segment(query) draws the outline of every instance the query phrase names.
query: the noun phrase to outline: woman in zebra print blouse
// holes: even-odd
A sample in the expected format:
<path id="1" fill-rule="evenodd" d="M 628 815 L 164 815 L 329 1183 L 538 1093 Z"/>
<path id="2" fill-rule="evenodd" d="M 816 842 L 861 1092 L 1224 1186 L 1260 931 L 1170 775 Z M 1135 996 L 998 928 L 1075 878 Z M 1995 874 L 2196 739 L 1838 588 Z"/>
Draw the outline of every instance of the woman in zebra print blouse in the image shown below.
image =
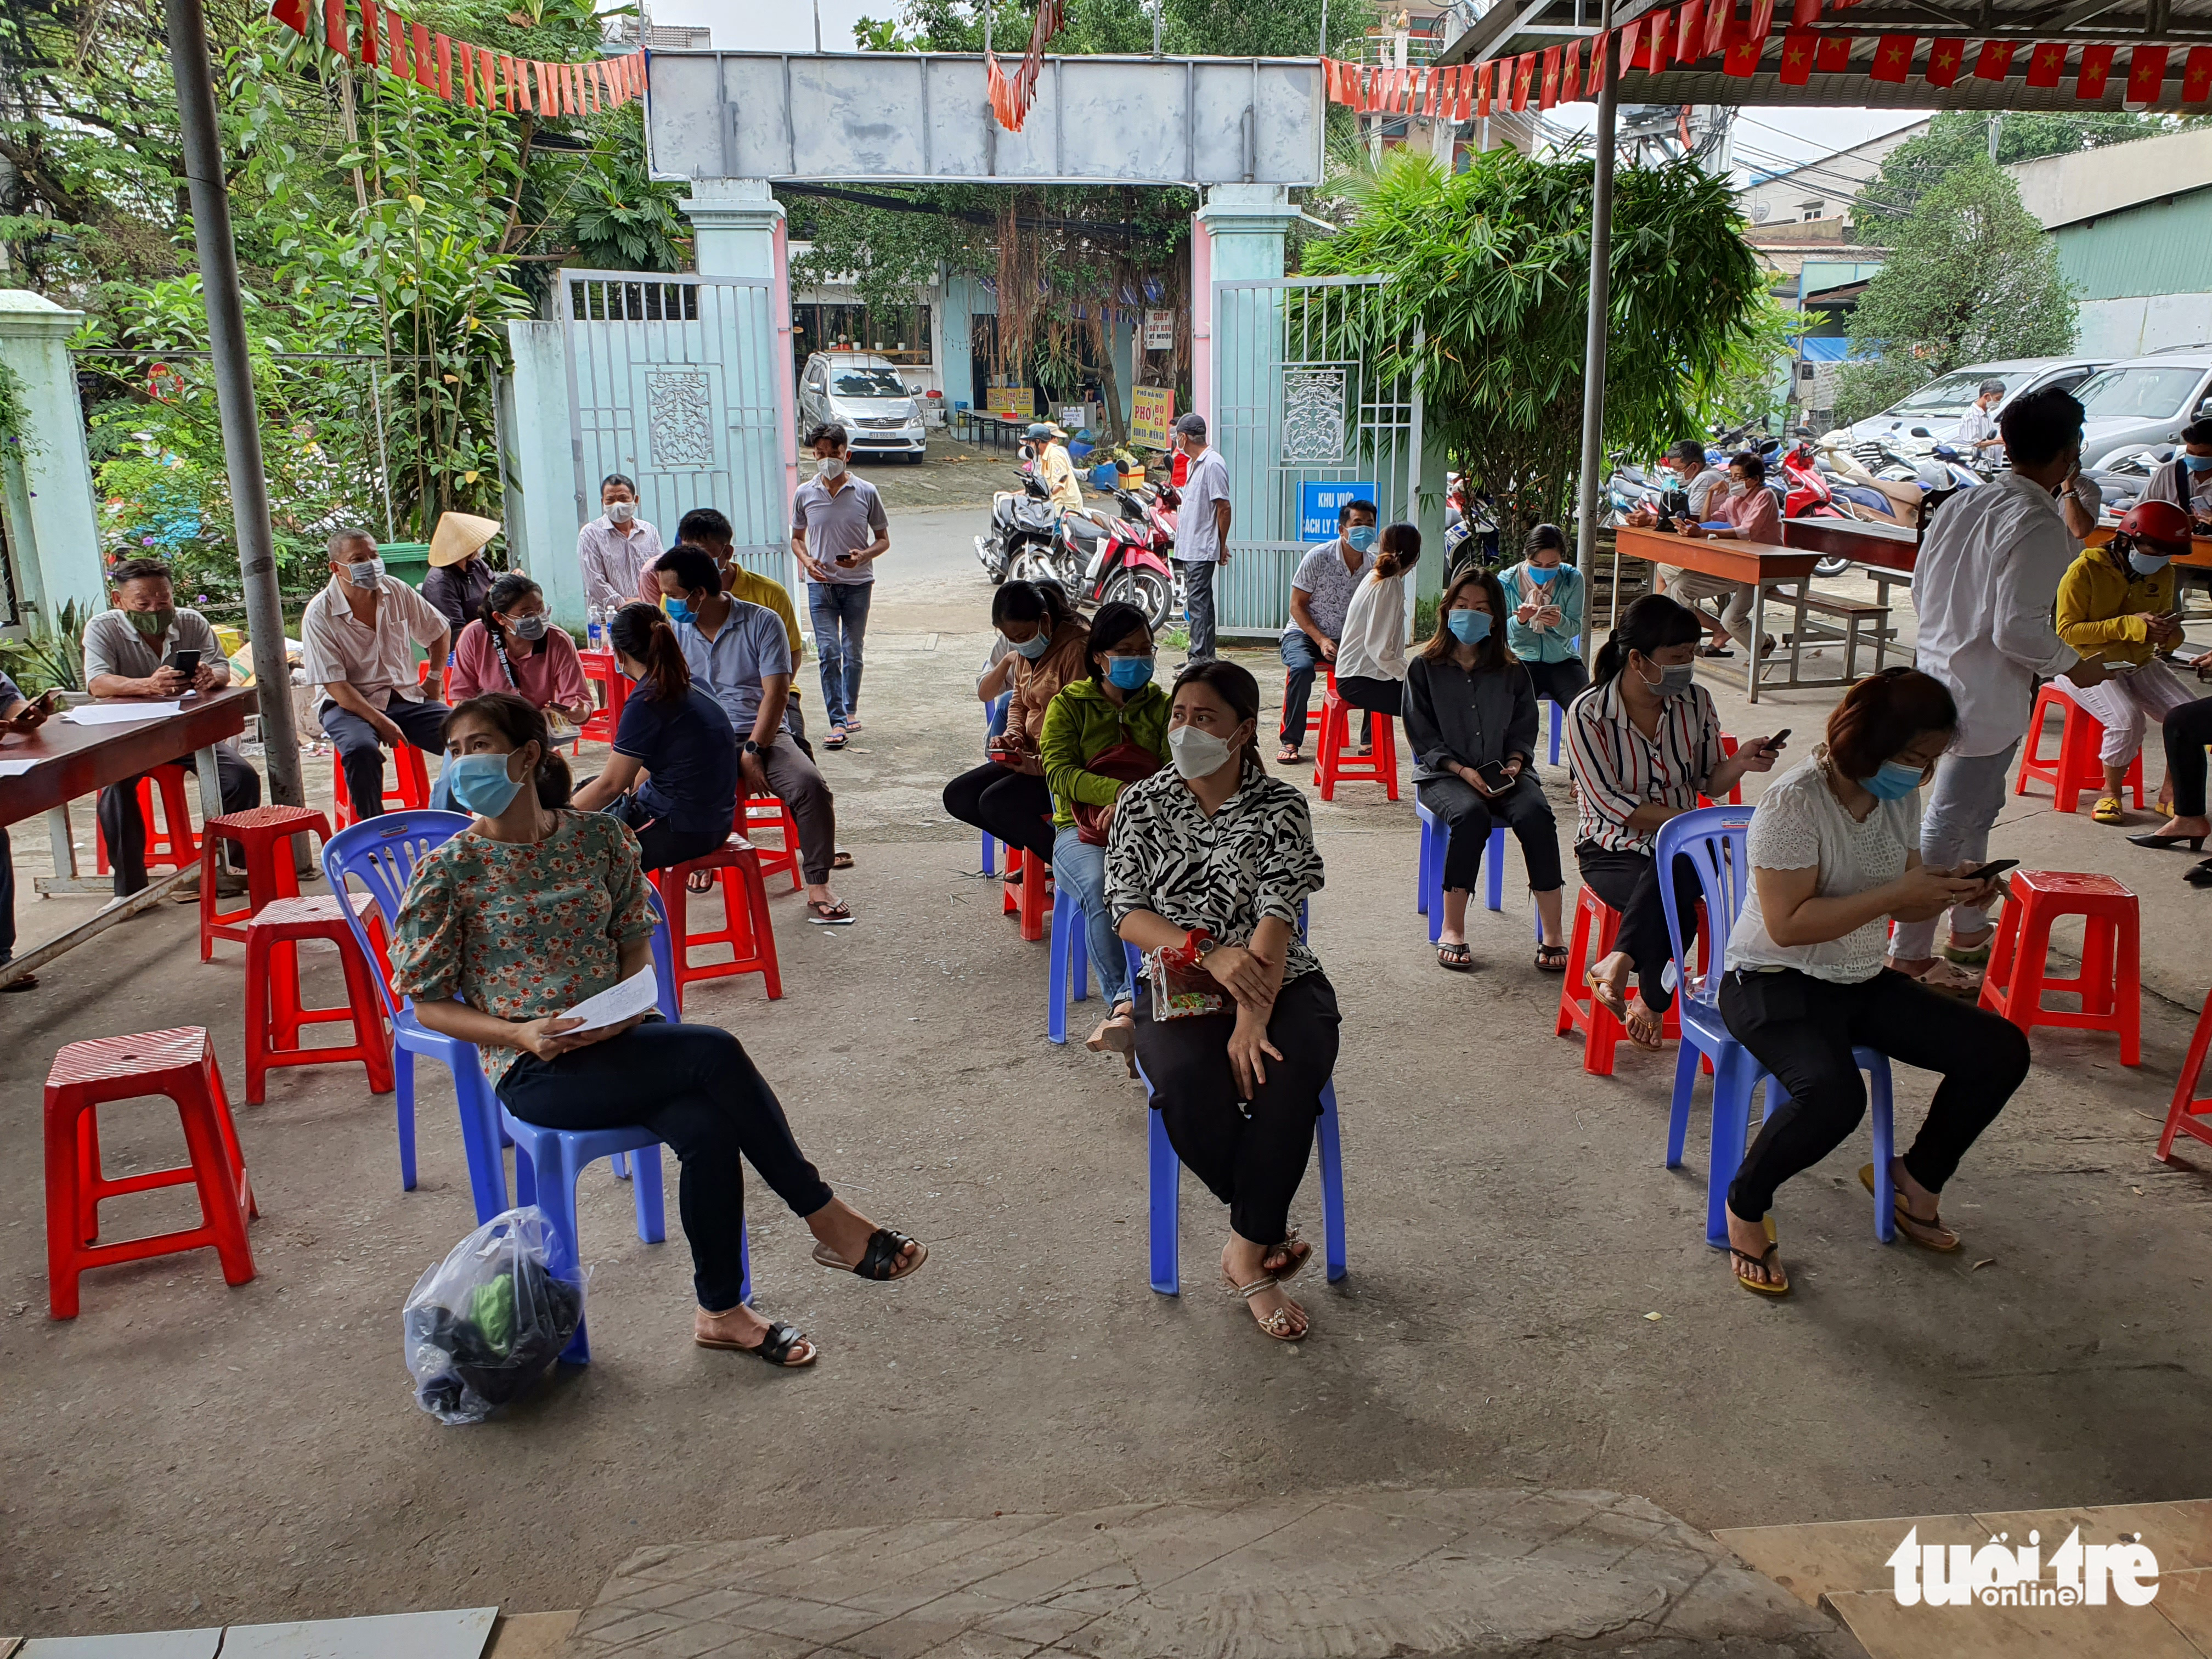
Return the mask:
<path id="1" fill-rule="evenodd" d="M 1270 1338 L 1296 1341 L 1307 1332 L 1307 1315 L 1284 1289 L 1312 1254 L 1288 1222 L 1288 1207 L 1306 1171 L 1321 1099 L 1337 1054 L 1340 1018 L 1334 988 L 1297 930 L 1301 902 L 1323 883 L 1305 797 L 1296 787 L 1267 774 L 1255 750 L 1260 690 L 1246 669 L 1219 659 L 1188 665 L 1174 685 L 1168 738 L 1171 766 L 1128 787 L 1117 805 L 1107 857 L 1106 896 L 1122 939 L 1181 973 L 1177 1012 L 1162 1019 L 1150 994 L 1137 997 L 1136 1050 L 1176 1152 L 1231 1209 L 1231 1235 L 1221 1258 L 1224 1279 Z"/>

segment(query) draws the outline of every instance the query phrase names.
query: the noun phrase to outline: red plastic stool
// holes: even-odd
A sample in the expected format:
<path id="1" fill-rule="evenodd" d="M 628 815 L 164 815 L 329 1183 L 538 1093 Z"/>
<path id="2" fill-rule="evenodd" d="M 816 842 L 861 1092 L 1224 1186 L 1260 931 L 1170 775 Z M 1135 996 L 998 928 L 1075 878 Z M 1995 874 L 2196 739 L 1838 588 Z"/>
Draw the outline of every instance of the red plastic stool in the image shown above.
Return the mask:
<path id="1" fill-rule="evenodd" d="M 1615 1048 L 1627 1037 L 1625 1026 L 1595 1000 L 1585 980 L 1589 966 L 1613 951 L 1621 916 L 1585 884 L 1579 888 L 1570 943 L 1570 959 L 1559 1003 L 1554 1035 L 1565 1035 L 1577 1029 L 1584 1033 L 1583 1069 L 1593 1075 L 1613 1075 Z M 1662 1040 L 1680 1040 L 1679 989 L 1662 1018 Z M 1710 952 L 1705 927 L 1698 931 L 1701 967 L 1710 970 Z"/>
<path id="2" fill-rule="evenodd" d="M 428 806 L 430 787 L 422 751 L 410 743 L 402 744 L 394 751 L 398 788 L 381 791 L 381 805 L 387 810 L 420 810 Z M 342 757 L 333 749 L 333 785 L 337 830 L 343 830 L 357 821 L 353 811 Z"/>
<path id="3" fill-rule="evenodd" d="M 203 962 L 211 960 L 213 943 L 218 939 L 246 942 L 246 923 L 265 905 L 279 898 L 296 897 L 300 892 L 290 841 L 293 836 L 312 830 L 325 845 L 332 834 L 322 812 L 304 807 L 260 806 L 210 818 L 204 823 L 201 846 L 200 944 Z M 226 841 L 238 844 L 246 867 L 249 900 L 244 908 L 227 912 L 218 909 L 216 867 L 218 847 Z"/>
<path id="4" fill-rule="evenodd" d="M 672 954 L 676 981 L 672 993 L 680 1015 L 684 985 L 697 981 L 759 972 L 770 1000 L 782 997 L 780 973 L 759 852 L 742 837 L 732 836 L 722 848 L 695 860 L 648 872 L 671 918 Z M 688 925 L 688 903 L 695 897 L 687 886 L 691 872 L 702 870 L 719 872 L 724 915 L 720 931 L 693 933 Z M 695 965 L 690 957 L 693 948 L 727 945 L 732 959 Z"/>
<path id="5" fill-rule="evenodd" d="M 2209 1051 L 2212 1053 L 2212 995 L 2208 995 L 2179 1078 L 2158 1147 L 2158 1157 L 2169 1160 L 2177 1132 L 2212 1145 L 2212 1130 L 2199 1120 L 2212 1113 L 2212 1096 L 2197 1096 Z"/>
<path id="6" fill-rule="evenodd" d="M 1006 883 L 1002 884 L 1003 915 L 1018 915 L 1020 936 L 1025 942 L 1043 939 L 1047 928 L 1046 919 L 1054 907 L 1050 866 L 1024 848 L 1009 846 Z M 1018 872 L 1020 880 L 1011 879 Z"/>
<path id="7" fill-rule="evenodd" d="M 364 1063 L 373 1095 L 394 1089 L 392 1049 L 370 965 L 356 941 L 336 896 L 278 898 L 258 909 L 246 923 L 246 1051 L 247 1103 L 263 1103 L 268 1071 L 277 1067 L 356 1060 Z M 317 1008 L 302 1006 L 298 970 L 298 941 L 313 939 L 331 940 L 338 949 L 349 999 L 344 1006 Z M 355 1036 L 349 1044 L 320 1047 L 302 1046 L 300 1032 L 307 1024 L 349 1021 Z M 380 958 L 384 951 L 382 923 L 371 894 L 347 893 L 356 915 L 366 913 L 368 931 Z"/>
<path id="8" fill-rule="evenodd" d="M 2001 1015 L 2027 1033 L 2037 1024 L 2118 1033 L 2124 1065 L 2140 1065 L 2140 988 L 2138 902 L 2131 890 L 2101 874 L 2014 870 L 2007 878 L 2009 886 L 1979 997 L 1980 1006 Z M 2046 975 L 2046 956 L 2052 924 L 2059 916 L 2082 915 L 2085 926 L 2081 973 L 2072 980 L 2057 980 Z M 2080 995 L 2082 1008 L 2077 1012 L 2051 1011 L 2042 1005 L 2045 991 Z"/>
<path id="9" fill-rule="evenodd" d="M 785 801 L 773 795 L 741 798 L 733 834 L 755 848 L 763 878 L 788 872 L 793 890 L 802 887 L 799 829 Z M 781 846 L 763 845 L 753 838 L 763 830 L 780 831 Z"/>
<path id="10" fill-rule="evenodd" d="M 1738 741 L 1732 736 L 1723 733 L 1720 740 L 1725 757 L 1733 757 L 1738 751 Z M 1740 780 L 1727 796 L 1727 805 L 1741 805 L 1741 787 Z M 1701 793 L 1698 798 L 1698 804 L 1700 808 L 1714 805 L 1716 802 Z"/>
<path id="11" fill-rule="evenodd" d="M 1340 696 L 1333 667 L 1328 672 L 1323 699 L 1314 781 L 1323 801 L 1333 801 L 1338 782 L 1364 781 L 1384 783 L 1389 801 L 1400 799 L 1393 718 L 1380 712 L 1373 713 L 1373 741 L 1370 756 L 1358 757 L 1351 732 L 1349 707 Z"/>
<path id="12" fill-rule="evenodd" d="M 2076 813 L 2080 796 L 2085 790 L 2102 793 L 2104 779 L 2100 751 L 2106 727 L 2063 689 L 2051 682 L 2040 689 L 2024 742 L 2014 793 L 2024 796 L 2031 777 L 2052 786 L 2056 811 Z M 2062 711 L 2063 720 L 2057 757 L 2046 758 L 2040 750 L 2045 711 L 2055 707 Z M 2132 788 L 2136 810 L 2145 806 L 2140 750 L 2124 776 L 2124 788 Z"/>
<path id="13" fill-rule="evenodd" d="M 598 684 L 604 690 L 602 704 L 587 718 L 580 730 L 581 738 L 595 741 L 612 742 L 632 684 L 622 672 L 612 649 L 584 649 L 578 653 L 588 684 Z"/>
<path id="14" fill-rule="evenodd" d="M 182 869 L 199 860 L 199 842 L 193 831 L 185 791 L 186 769 L 184 764 L 173 763 L 156 766 L 136 785 L 138 811 L 146 831 L 143 864 L 149 868 L 160 865 Z M 96 824 L 96 870 L 101 875 L 112 869 L 103 831 Z M 153 808 L 155 785 L 159 786 L 162 816 L 157 824 Z"/>
<path id="15" fill-rule="evenodd" d="M 46 1208 L 51 1316 L 73 1319 L 79 1312 L 78 1275 L 88 1268 L 211 1247 L 217 1250 L 227 1282 L 240 1285 L 255 1277 L 246 1222 L 258 1214 L 212 1048 L 204 1028 L 190 1027 L 66 1044 L 55 1056 L 44 1095 Z M 185 1165 L 108 1180 L 102 1172 L 95 1115 L 98 1104 L 151 1095 L 167 1095 L 178 1107 L 191 1161 Z M 203 1224 L 194 1228 L 110 1243 L 98 1244 L 97 1205 L 105 1199 L 167 1186 L 198 1184 Z"/>

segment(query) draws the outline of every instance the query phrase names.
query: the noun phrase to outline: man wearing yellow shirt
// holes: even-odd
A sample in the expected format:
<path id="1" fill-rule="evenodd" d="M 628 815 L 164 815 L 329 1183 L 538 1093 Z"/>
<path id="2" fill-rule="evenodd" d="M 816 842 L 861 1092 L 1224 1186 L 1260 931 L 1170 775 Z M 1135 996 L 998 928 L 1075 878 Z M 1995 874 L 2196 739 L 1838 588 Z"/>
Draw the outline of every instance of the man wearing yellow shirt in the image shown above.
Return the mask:
<path id="1" fill-rule="evenodd" d="M 2168 501 L 2142 501 L 2124 516 L 2110 544 L 2082 550 L 2062 579 L 2056 600 L 2056 629 L 2064 642 L 2085 656 L 2096 653 L 2111 675 L 2086 688 L 2061 675 L 2057 683 L 2105 727 L 2100 757 L 2106 785 L 2091 816 L 2100 823 L 2123 823 L 2123 779 L 2139 751 L 2147 726 L 2192 698 L 2182 682 L 2157 656 L 2181 643 L 2182 629 L 2176 611 L 2176 579 L 2169 562 L 2191 550 L 2191 520 L 2179 507 Z M 2160 793 L 2161 817 L 2168 814 L 2172 785 L 2170 776 Z"/>
<path id="2" fill-rule="evenodd" d="M 1026 433 L 1035 449 L 1038 475 L 1048 489 L 1052 505 L 1058 509 L 1081 509 L 1085 503 L 1079 481 L 1065 445 L 1067 432 L 1054 422 L 1036 422 L 1030 426 Z"/>
<path id="3" fill-rule="evenodd" d="M 678 543 L 697 546 L 712 556 L 720 572 L 724 591 L 740 600 L 762 606 L 775 613 L 788 636 L 794 665 L 803 658 L 803 640 L 789 591 L 772 578 L 747 570 L 734 560 L 733 529 L 725 514 L 709 507 L 687 512 L 678 526 Z M 805 740 L 799 692 L 795 684 L 787 695 L 786 727 L 810 757 L 813 750 Z M 658 605 L 663 602 L 656 573 L 648 567 L 641 583 L 641 597 Z M 653 588 L 650 595 L 642 591 L 647 585 Z"/>

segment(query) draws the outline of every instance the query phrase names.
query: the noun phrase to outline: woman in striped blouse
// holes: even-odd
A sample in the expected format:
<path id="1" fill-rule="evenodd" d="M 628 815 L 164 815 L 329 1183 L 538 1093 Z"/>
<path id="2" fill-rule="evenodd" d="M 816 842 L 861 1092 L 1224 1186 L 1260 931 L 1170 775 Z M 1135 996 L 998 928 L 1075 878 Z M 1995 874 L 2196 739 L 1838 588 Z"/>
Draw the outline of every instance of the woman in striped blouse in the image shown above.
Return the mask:
<path id="1" fill-rule="evenodd" d="M 1569 708 L 1567 733 L 1578 817 L 1576 851 L 1583 881 L 1622 917 L 1613 951 L 1588 970 L 1592 994 L 1643 1048 L 1656 1049 L 1673 993 L 1662 981 L 1671 954 L 1653 846 L 1656 831 L 1668 819 L 1696 807 L 1698 798 L 1726 795 L 1745 773 L 1770 770 L 1781 750 L 1780 738 L 1747 738 L 1733 757 L 1724 754 L 1717 715 L 1711 695 L 1694 681 L 1693 655 L 1703 629 L 1692 611 L 1663 595 L 1648 594 L 1629 606 L 1595 659 L 1594 683 Z M 1700 889 L 1692 866 L 1679 858 L 1673 873 L 1686 947 L 1693 933 Z"/>

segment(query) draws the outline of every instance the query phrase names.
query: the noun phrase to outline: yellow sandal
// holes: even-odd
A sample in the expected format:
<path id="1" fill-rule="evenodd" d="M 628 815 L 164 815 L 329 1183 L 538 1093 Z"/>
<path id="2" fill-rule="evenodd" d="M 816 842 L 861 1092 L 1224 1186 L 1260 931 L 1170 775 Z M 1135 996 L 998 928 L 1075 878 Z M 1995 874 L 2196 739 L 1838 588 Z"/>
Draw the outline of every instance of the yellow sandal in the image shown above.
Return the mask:
<path id="1" fill-rule="evenodd" d="M 2107 796 L 2098 799 L 2091 815 L 2094 822 L 2106 824 L 2118 824 L 2125 822 L 2122 802 L 2117 796 Z"/>

